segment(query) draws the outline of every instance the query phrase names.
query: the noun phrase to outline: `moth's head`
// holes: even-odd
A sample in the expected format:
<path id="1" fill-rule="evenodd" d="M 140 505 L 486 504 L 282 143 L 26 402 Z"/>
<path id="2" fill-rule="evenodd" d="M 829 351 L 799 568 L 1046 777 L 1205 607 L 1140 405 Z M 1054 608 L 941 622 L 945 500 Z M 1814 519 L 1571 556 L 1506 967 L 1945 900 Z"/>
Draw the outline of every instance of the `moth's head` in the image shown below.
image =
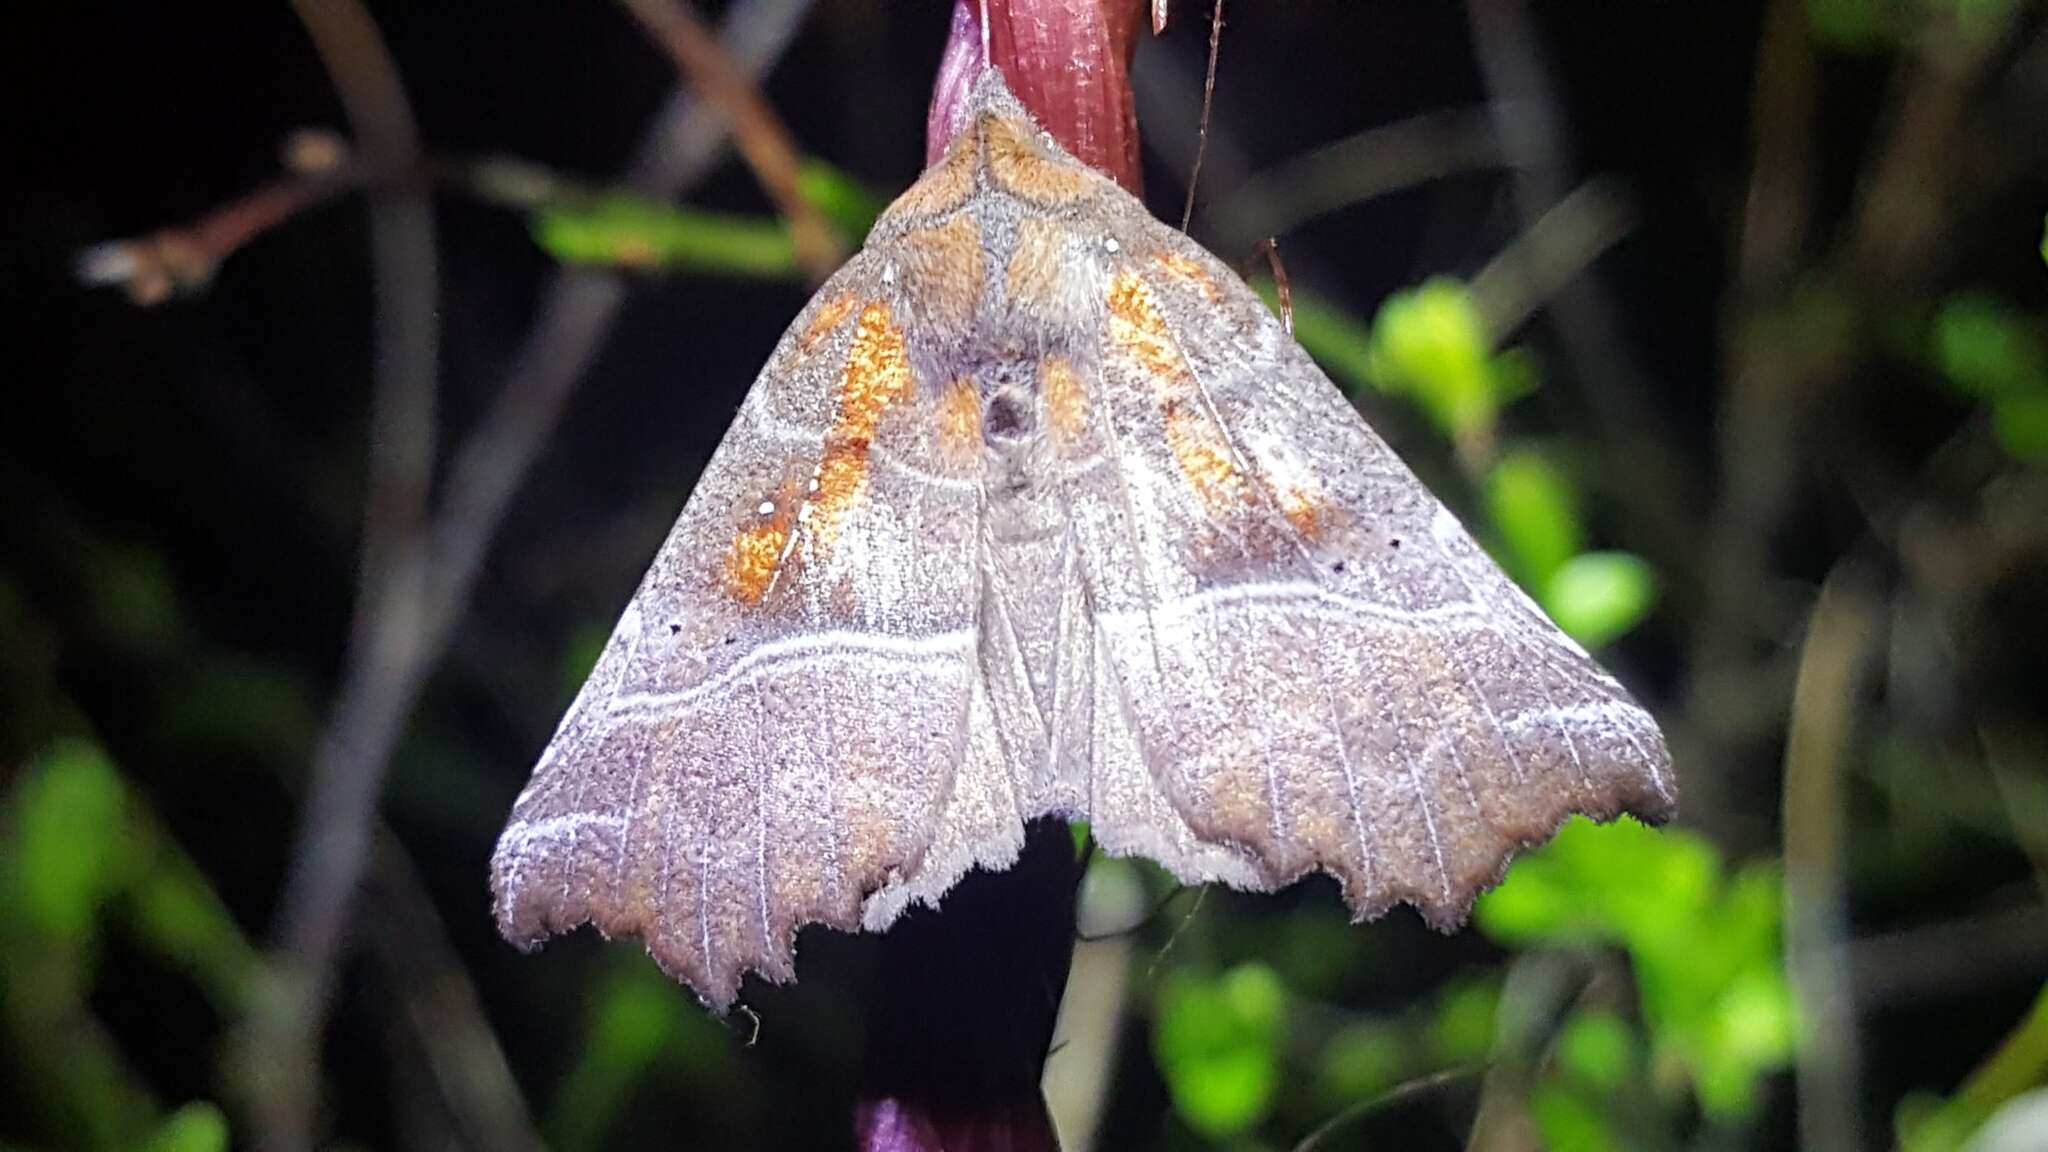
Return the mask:
<path id="1" fill-rule="evenodd" d="M 982 116 L 1019 117 L 1031 125 L 1033 131 L 1039 130 L 1036 121 L 1011 91 L 999 67 L 989 66 L 983 68 L 971 87 L 966 107 L 966 119 L 970 122 Z"/>

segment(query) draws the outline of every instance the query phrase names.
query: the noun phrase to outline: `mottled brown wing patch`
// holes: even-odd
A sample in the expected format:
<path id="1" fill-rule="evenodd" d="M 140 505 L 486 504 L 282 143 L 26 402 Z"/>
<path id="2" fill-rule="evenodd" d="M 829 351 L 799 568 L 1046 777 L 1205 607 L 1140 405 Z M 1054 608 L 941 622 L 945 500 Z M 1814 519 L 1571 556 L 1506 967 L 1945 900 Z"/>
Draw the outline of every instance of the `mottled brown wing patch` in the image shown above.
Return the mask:
<path id="1" fill-rule="evenodd" d="M 937 445 L 940 464 L 948 475 L 970 474 L 978 465 L 983 451 L 983 415 L 980 389 L 972 376 L 963 376 L 955 379 L 946 386 L 938 405 Z"/>
<path id="2" fill-rule="evenodd" d="M 1059 284 L 1063 269 L 1062 253 L 1067 229 L 1058 222 L 1035 217 L 1027 217 L 1018 223 L 1016 242 L 1005 271 L 1005 292 L 1011 309 L 1041 316 L 1051 313 L 1059 294 Z"/>
<path id="3" fill-rule="evenodd" d="M 904 234 L 896 248 L 904 265 L 904 298 L 910 314 L 905 326 L 927 345 L 951 345 L 964 339 L 976 322 L 984 288 L 984 245 L 973 214 L 960 214 L 939 225 L 914 229 Z"/>
<path id="4" fill-rule="evenodd" d="M 988 115 L 979 118 L 989 174 L 994 185 L 1005 193 L 1047 207 L 1067 208 L 1098 193 L 1108 182 L 1074 160 L 1053 155 L 1037 139 L 1037 130 L 1027 122 L 1013 117 Z"/>
<path id="5" fill-rule="evenodd" d="M 805 353 L 813 353 L 829 338 L 860 303 L 859 298 L 852 296 L 842 296 L 822 305 L 815 313 L 798 338 L 798 348 Z"/>
<path id="6" fill-rule="evenodd" d="M 1055 354 L 1046 357 L 1039 366 L 1040 390 L 1046 410 L 1046 422 L 1054 447 L 1063 455 L 1073 455 L 1085 447 L 1089 432 L 1089 404 L 1085 389 L 1068 357 Z"/>
<path id="7" fill-rule="evenodd" d="M 1207 300 L 1213 303 L 1222 300 L 1221 291 L 1215 282 L 1199 264 L 1180 253 L 1169 251 L 1159 251 L 1152 254 L 1152 260 L 1162 272 L 1195 289 Z"/>
<path id="8" fill-rule="evenodd" d="M 953 142 L 939 162 L 930 168 L 886 209 L 880 220 L 915 219 L 938 217 L 962 207 L 975 191 L 976 151 L 968 134 L 964 133 Z"/>
<path id="9" fill-rule="evenodd" d="M 1163 401 L 1184 394 L 1189 378 L 1187 366 L 1168 334 L 1166 322 L 1148 285 L 1133 271 L 1125 270 L 1112 277 L 1105 303 L 1108 317 L 1107 336 L 1112 349 L 1121 353 L 1137 365 Z"/>

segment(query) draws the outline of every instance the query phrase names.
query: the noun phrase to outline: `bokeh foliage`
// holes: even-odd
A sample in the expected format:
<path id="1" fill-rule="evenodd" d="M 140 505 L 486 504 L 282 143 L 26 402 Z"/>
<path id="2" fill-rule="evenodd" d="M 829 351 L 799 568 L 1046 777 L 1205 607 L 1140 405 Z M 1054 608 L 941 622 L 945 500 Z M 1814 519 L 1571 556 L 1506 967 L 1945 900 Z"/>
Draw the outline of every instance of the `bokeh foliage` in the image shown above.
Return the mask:
<path id="1" fill-rule="evenodd" d="M 2048 231 L 2035 111 L 2042 14 L 2023 0 L 1794 0 L 1793 36 L 1832 95 L 1799 154 L 1825 170 L 1784 270 L 1760 283 L 1716 246 L 1710 268 L 1601 268 L 1627 320 L 1684 275 L 1700 280 L 1698 309 L 1724 342 L 1712 411 L 1653 371 L 1645 400 L 1689 427 L 1652 451 L 1695 481 L 1661 541 L 1625 509 L 1665 496 L 1631 444 L 1594 416 L 1597 376 L 1546 323 L 1495 332 L 1467 271 L 1521 226 L 1493 228 L 1449 260 L 1421 254 L 1390 289 L 1335 274 L 1310 245 L 1290 294 L 1294 334 L 1547 612 L 1641 687 L 1670 725 L 1688 780 L 1729 781 L 1725 795 L 1687 795 L 1699 827 L 1569 824 L 1477 905 L 1475 933 L 1439 940 L 1402 912 L 1371 928 L 1348 925 L 1327 883 L 1268 900 L 1180 893 L 1157 869 L 1098 859 L 1160 908 L 1122 933 L 1121 1054 L 1101 1057 L 1111 1094 L 1099 1148 L 1459 1147 L 1477 1114 L 1556 1148 L 1789 1147 L 1803 1013 L 1788 977 L 1786 839 L 1775 783 L 1814 592 L 1846 555 L 1880 574 L 1884 634 L 1840 765 L 1852 976 L 1909 988 L 1863 1016 L 1866 1142 L 1919 1152 L 1966 1148 L 2048 1080 L 2048 1007 L 2033 969 L 1983 974 L 1942 940 L 2043 898 L 2044 746 L 2037 709 L 2048 524 Z M 119 387 L 94 395 L 95 433 L 8 505 L 9 541 L 26 543 L 0 567 L 0 659 L 10 740 L 0 819 L 0 993 L 9 1103 L 2 1134 L 37 1149 L 225 1149 L 267 1071 L 240 1063 L 241 1035 L 271 1000 L 275 975 L 255 942 L 278 865 L 247 845 L 283 839 L 341 630 L 327 625 L 313 654 L 255 640 L 272 571 L 226 572 L 73 490 L 140 441 L 121 410 L 158 411 Z M 539 1136 L 561 1150 L 676 1144 L 675 1115 L 710 1147 L 810 1146 L 844 1117 L 809 1113 L 856 1050 L 860 983 L 835 972 L 836 944 L 805 939 L 804 989 L 764 994 L 761 1050 L 745 1021 L 714 1022 L 632 950 L 563 943 L 539 959 L 514 956 L 489 936 L 479 858 L 514 786 L 501 765 L 546 734 L 482 716 L 510 712 L 543 729 L 589 669 L 617 603 L 689 477 L 667 472 L 648 522 L 532 541 L 502 562 L 503 585 L 409 735 L 390 809 L 498 1032 Z M 618 270 L 653 294 L 683 286 L 693 307 L 793 311 L 798 273 L 786 226 L 756 209 L 671 204 L 569 180 L 518 212 L 520 260 Z M 421 1065 L 384 1066 L 409 1049 L 392 973 L 366 960 L 353 970 L 330 1107 L 340 1147 L 429 1142 L 388 1120 Z M 342 538 L 355 516 L 356 408 L 337 403 L 257 426 L 306 434 L 288 450 L 289 515 Z M 1887 267 L 1884 243 L 1910 237 L 1912 210 L 1858 224 L 1895 153 L 1961 166 L 1979 152 L 2011 157 L 1998 197 L 1949 187 L 1915 200 L 1949 254 Z M 1694 226 L 1738 218 L 1749 155 L 1690 124 L 1617 117 L 1624 130 L 1686 155 L 1684 190 L 1646 188 L 1647 217 L 1702 183 L 1721 199 Z M 811 160 L 801 190 L 852 243 L 884 202 L 851 169 Z M 637 483 L 597 470 L 538 486 L 532 517 L 575 521 Z M 1887 149 L 1877 108 L 1968 110 L 1952 147 Z M 223 298 L 324 277 L 333 253 L 284 236 L 253 290 L 224 270 Z M 215 371 L 289 375 L 333 353 L 317 341 L 294 357 Z M 609 549 L 633 557 L 599 579 L 550 575 L 535 553 L 602 569 Z M 346 586 L 346 548 L 325 546 L 317 579 Z M 562 454 L 610 461 L 614 445 L 577 440 L 569 429 Z M 1936 190 L 1940 171 L 1915 171 L 1904 186 Z M 1908 87 L 1968 72 L 1968 85 Z M 576 504 L 576 483 L 613 495 Z"/>

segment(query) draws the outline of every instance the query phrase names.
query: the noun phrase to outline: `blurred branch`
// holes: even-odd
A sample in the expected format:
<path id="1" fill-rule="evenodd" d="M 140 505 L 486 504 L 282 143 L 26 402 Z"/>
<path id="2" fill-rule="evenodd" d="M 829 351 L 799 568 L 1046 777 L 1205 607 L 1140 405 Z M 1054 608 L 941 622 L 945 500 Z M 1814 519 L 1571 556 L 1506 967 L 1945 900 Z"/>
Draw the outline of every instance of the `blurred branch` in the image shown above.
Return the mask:
<path id="1" fill-rule="evenodd" d="M 1783 721 L 1783 677 L 1763 673 L 1759 666 L 1777 655 L 1777 637 L 1758 620 L 1771 617 L 1771 598 L 1755 586 L 1773 568 L 1768 545 L 1792 476 L 1794 414 L 1800 407 L 1796 363 L 1765 321 L 1786 295 L 1801 264 L 1811 196 L 1808 156 L 1813 130 L 1815 76 L 1804 0 L 1773 0 L 1764 17 L 1751 102 L 1749 185 L 1734 245 L 1734 294 L 1722 334 L 1723 377 L 1715 448 L 1718 466 L 1701 570 L 1704 587 L 1693 644 L 1694 664 L 1686 707 L 1694 753 L 1702 763 L 1731 765 L 1729 770 L 1698 772 L 1686 783 L 1690 816 L 1726 845 L 1755 846 L 1768 831 L 1743 816 L 1742 792 L 1756 779 L 1740 766 L 1762 767 L 1752 742 Z"/>
<path id="2" fill-rule="evenodd" d="M 1860 1072 L 1847 937 L 1843 763 L 1853 733 L 1860 687 L 1875 639 L 1877 609 L 1858 569 L 1845 566 L 1829 577 L 1810 618 L 1795 688 L 1785 756 L 1783 797 L 1786 967 L 1800 1004 L 1797 1076 L 1801 1141 L 1804 1149 L 1860 1149 Z"/>
<path id="3" fill-rule="evenodd" d="M 432 203 L 420 189 L 393 188 L 372 193 L 369 205 L 375 326 L 367 485 L 359 591 L 342 689 L 313 765 L 311 784 L 281 901 L 279 936 L 285 996 L 276 1016 L 257 1025 L 272 1059 L 269 1092 L 255 1101 L 261 1143 L 286 1152 L 312 1148 L 320 1044 L 342 931 L 360 869 L 385 758 L 410 698 L 398 670 L 418 659 L 429 560 L 422 535 L 433 468 L 438 358 L 438 278 Z M 309 33 L 372 166 L 398 172 L 416 163 L 418 136 L 401 80 L 371 17 L 355 0 L 295 0 L 294 9 Z"/>
<path id="4" fill-rule="evenodd" d="M 1955 996 L 2003 976 L 2027 977 L 2048 969 L 2048 918 L 2038 906 L 2028 905 L 1857 939 L 1848 946 L 1856 998 L 1865 1011 L 1922 999 Z"/>
<path id="5" fill-rule="evenodd" d="M 647 33 L 671 58 L 683 79 L 726 116 L 737 148 L 788 222 L 799 265 L 813 284 L 822 282 L 846 256 L 821 212 L 800 193 L 798 151 L 784 125 L 747 75 L 721 47 L 684 0 L 620 0 Z"/>
<path id="6" fill-rule="evenodd" d="M 624 293 L 611 277 L 565 274 L 555 284 L 498 400 L 453 459 L 444 502 L 431 525 L 412 513 L 366 537 L 363 619 L 321 751 L 284 901 L 282 938 L 298 971 L 284 987 L 286 1001 L 258 1037 L 278 1058 L 265 1071 L 289 1080 L 260 1102 L 266 1146 L 294 1150 L 310 1147 L 315 1077 L 312 1064 L 331 994 L 341 932 L 366 863 L 377 792 L 407 715 L 463 606 L 504 508 L 606 330 Z M 423 506 L 426 490 L 418 446 L 432 447 L 431 394 L 426 403 L 383 406 L 373 422 L 373 467 L 391 467 L 398 480 L 373 485 L 372 515 L 389 517 L 393 490 Z M 708 167 L 719 126 L 676 99 L 650 132 L 634 171 L 667 196 Z M 807 5 L 797 0 L 759 0 L 735 8 L 727 23 L 749 46 L 755 68 L 779 53 Z M 379 300 L 408 303 L 411 324 L 430 325 L 434 310 L 395 289 L 387 292 L 380 276 Z M 415 421 L 404 429 L 388 428 L 401 410 Z M 397 574 L 372 581 L 387 563 Z M 305 0 L 324 19 L 331 8 Z M 415 372 L 398 377 L 411 386 L 422 378 Z M 416 339 L 404 348 L 413 357 L 422 351 Z M 431 355 L 424 380 L 431 393 Z"/>
<path id="7" fill-rule="evenodd" d="M 1633 361 L 1613 304 L 1595 276 L 1585 274 L 1561 284 L 1546 310 L 1566 355 L 1571 359 L 1596 416 L 1604 423 L 1616 473 L 1629 479 L 1611 486 L 1642 550 L 1667 576 L 1672 591 L 1685 596 L 1697 532 L 1686 511 L 1699 506 L 1679 454 L 1669 443 L 1660 419 L 1648 400 L 1659 392 Z M 1533 229 L 1570 189 L 1563 119 L 1546 73 L 1540 37 L 1523 0 L 1466 0 L 1475 58 L 1489 94 L 1495 141 L 1512 176 L 1514 199 L 1524 229 Z"/>
<path id="8" fill-rule="evenodd" d="M 1534 1152 L 1543 1146 L 1528 1106 L 1528 1094 L 1544 1052 L 1552 1045 L 1572 1007 L 1593 977 L 1584 958 L 1559 949 L 1525 953 L 1513 962 L 1503 983 L 1492 1058 L 1482 1078 L 1474 1119 L 1465 1146 L 1467 1152 Z"/>
<path id="9" fill-rule="evenodd" d="M 263 232 L 351 188 L 349 181 L 328 177 L 277 180 L 186 225 L 163 229 L 145 236 L 96 244 L 80 253 L 75 263 L 77 278 L 91 286 L 122 286 L 137 305 L 157 305 L 179 292 L 190 291 L 208 283 L 223 261 Z"/>
<path id="10" fill-rule="evenodd" d="M 2003 1103 L 2048 1081 L 2048 988 L 2042 990 L 2028 1013 L 1996 1049 L 1964 1081 L 1954 1095 L 1933 1112 L 1909 1126 L 1902 1124 L 1898 1146 L 1909 1149 L 1944 1149 L 1964 1147 L 1969 1138 Z"/>
<path id="11" fill-rule="evenodd" d="M 1323 1149 L 1337 1147 L 1333 1142 L 1353 1125 L 1388 1109 L 1431 1094 L 1482 1075 L 1485 1069 L 1460 1067 L 1447 1069 L 1404 1081 L 1371 1098 L 1345 1108 L 1312 1131 L 1294 1146 L 1293 1152 L 1318 1152 Z"/>
<path id="12" fill-rule="evenodd" d="M 1495 342 L 1501 343 L 1585 273 L 1597 259 L 1626 236 L 1635 223 L 1632 208 L 1611 181 L 1597 177 L 1586 182 L 1558 201 L 1470 279 L 1469 288 Z"/>
<path id="13" fill-rule="evenodd" d="M 439 1090 L 472 1147 L 507 1152 L 544 1152 L 545 1147 L 497 1038 L 490 1027 L 467 969 L 451 948 L 439 916 L 414 867 L 395 837 L 386 831 L 379 836 L 368 884 L 380 913 L 374 929 L 367 933 L 372 949 L 383 967 Z"/>
<path id="14" fill-rule="evenodd" d="M 1205 214 L 1228 242 L 1246 241 L 1251 236 L 1287 232 L 1313 218 L 1384 195 L 1461 173 L 1496 168 L 1504 161 L 1494 136 L 1491 113 L 1484 109 L 1461 109 L 1426 113 L 1362 132 L 1253 174 L 1211 205 Z"/>
<path id="15" fill-rule="evenodd" d="M 2006 720 L 1985 720 L 1979 724 L 1978 735 L 1985 754 L 1987 768 L 2003 808 L 2009 834 L 2031 862 L 2037 893 L 2048 903 L 2048 823 L 2042 818 L 2048 815 L 2048 783 L 2023 766 L 2048 763 L 2048 754 L 2021 727 Z"/>

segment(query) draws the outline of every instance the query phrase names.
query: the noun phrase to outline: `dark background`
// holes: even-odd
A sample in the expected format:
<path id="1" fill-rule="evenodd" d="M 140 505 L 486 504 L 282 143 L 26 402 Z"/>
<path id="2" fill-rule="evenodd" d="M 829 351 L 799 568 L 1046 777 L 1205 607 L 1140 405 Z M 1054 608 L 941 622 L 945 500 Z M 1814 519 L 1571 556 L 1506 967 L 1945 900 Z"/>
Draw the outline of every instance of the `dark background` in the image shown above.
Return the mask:
<path id="1" fill-rule="evenodd" d="M 1634 227 L 1585 280 L 1614 320 L 1593 366 L 1547 312 L 1511 336 L 1541 364 L 1544 389 L 1509 415 L 1511 429 L 1571 445 L 1595 542 L 1644 553 L 1666 589 L 1657 611 L 1604 656 L 1671 727 L 1693 824 L 1732 862 L 1780 854 L 1779 769 L 1808 606 L 1846 556 L 1883 609 L 1851 759 L 1926 778 L 1906 792 L 1848 780 L 1846 917 L 1858 939 L 1981 921 L 1981 952 L 1930 960 L 1907 995 L 1857 1012 L 1859 1143 L 1887 1145 L 1902 1096 L 1951 1093 L 2022 1020 L 2048 963 L 2039 880 L 2048 858 L 2024 816 L 2042 788 L 2039 695 L 2048 549 L 2041 470 L 1987 437 L 1983 403 L 1942 380 L 1921 335 L 1942 300 L 1974 291 L 2037 335 L 2048 293 L 2040 246 L 2048 179 L 2048 59 L 2037 5 L 2017 3 L 1986 60 L 1959 66 L 1953 108 L 1922 103 L 1935 15 L 1815 0 L 1823 31 L 1791 38 L 1812 82 L 1809 129 L 1793 150 L 1806 194 L 1784 273 L 1745 288 L 1737 248 L 1759 171 L 1752 147 L 1762 5 L 1534 3 L 1528 57 L 1554 92 L 1564 148 L 1547 162 L 1565 183 L 1610 176 L 1633 209 Z M 0 441 L 0 605 L 5 617 L 0 772 L 18 794 L 57 740 L 88 735 L 252 944 L 269 940 L 309 761 L 345 656 L 356 578 L 372 353 L 364 200 L 351 195 L 301 213 L 233 254 L 204 289 L 149 308 L 72 276 L 80 248 L 188 221 L 274 177 L 288 132 L 347 123 L 304 31 L 284 4 L 46 4 L 12 14 L 0 53 L 8 173 L 0 288 L 10 329 Z M 762 1026 L 754 1047 L 660 987 L 636 949 L 579 935 L 523 957 L 494 936 L 484 873 L 490 845 L 537 751 L 804 289 L 796 283 L 635 271 L 630 300 L 520 489 L 391 766 L 383 809 L 448 961 L 465 976 L 540 1130 L 562 1147 L 818 1147 L 844 1142 L 873 943 L 806 935 L 797 987 L 749 992 Z M 371 4 L 434 155 L 519 157 L 599 184 L 613 180 L 677 77 L 627 17 L 606 3 Z M 1489 99 L 1464 7 L 1436 0 L 1240 0 L 1223 36 L 1204 200 L 1261 170 L 1362 130 Z M 117 1077 L 107 1092 L 164 1106 L 219 1099 L 239 1138 L 248 1136 L 237 1014 L 132 930 L 112 922 L 79 957 L 82 1013 L 109 1065 L 66 1060 L 74 1032 L 34 1032 L 17 1011 L 3 1045 L 27 1083 Z M 946 4 L 818 3 L 762 86 L 802 148 L 888 196 L 916 177 Z M 1385 295 L 1435 274 L 1472 275 L 1527 226 L 1515 179 L 1486 168 L 1334 211 L 1279 238 L 1291 279 L 1365 322 Z M 380 963 L 366 937 L 415 931 L 374 882 L 356 918 L 325 1052 L 324 1125 L 360 1147 L 444 1147 L 477 1139 L 439 1093 L 396 984 L 433 978 L 434 961 Z M 1347 974 L 1313 1012 L 1398 1014 L 1511 954 L 1476 933 L 1438 938 L 1407 912 L 1345 932 L 1333 888 L 1313 883 L 1273 900 L 1210 896 L 1211 945 L 1171 954 L 1190 966 L 1263 955 L 1286 975 L 1307 948 Z M 438 192 L 440 444 L 451 449 L 489 406 L 555 266 L 517 210 Z M 1136 76 L 1150 204 L 1177 220 L 1195 132 L 1208 14 L 1180 4 L 1166 36 L 1140 45 Z M 1864 198 L 1898 138 L 1902 107 L 1949 118 L 1917 176 L 1936 239 L 1887 265 L 1857 246 Z M 1195 1147 L 1149 1054 L 1146 997 L 1136 992 L 1099 1147 Z M 1343 1146 L 1458 1147 L 1475 1105 L 1476 1080 L 1397 1105 Z M 1779 1071 L 1745 1122 L 1718 1126 L 1681 1107 L 1659 1122 L 1674 1143 L 1776 1148 L 1795 1144 L 1793 1076 Z M 1456 509 L 1476 507 L 1446 445 L 1398 399 L 1364 394 L 1360 406 Z M 37 1148 L 118 1146 L 72 1122 L 63 1092 L 5 1093 L 0 1140 Z M 1758 324 L 1764 359 L 1811 383 L 1760 417 L 1731 395 Z M 1647 451 L 1692 498 L 1662 510 L 1665 538 L 1635 534 L 1635 463 Z M 735 213 L 772 213 L 746 168 L 729 156 L 687 201 Z M 1286 1148 L 1338 1109 L 1283 1095 L 1283 1106 L 1234 1146 Z M 1591 396 L 1619 381 L 1655 438 L 1622 442 Z M 1913 534 L 1928 522 L 1992 557 L 1938 572 Z M 1839 332 L 1812 368 L 1803 288 L 1833 291 Z M 603 1013 L 654 1023 L 593 1058 Z M 1176 910 L 1133 938 L 1139 971 L 1179 922 Z M 22 990 L 33 939 L 16 933 L 5 978 Z M 1877 11 L 1868 35 L 1824 22 Z M 1985 731 L 2015 752 L 1993 773 Z M 1746 626 L 1728 604 L 1763 605 Z"/>

